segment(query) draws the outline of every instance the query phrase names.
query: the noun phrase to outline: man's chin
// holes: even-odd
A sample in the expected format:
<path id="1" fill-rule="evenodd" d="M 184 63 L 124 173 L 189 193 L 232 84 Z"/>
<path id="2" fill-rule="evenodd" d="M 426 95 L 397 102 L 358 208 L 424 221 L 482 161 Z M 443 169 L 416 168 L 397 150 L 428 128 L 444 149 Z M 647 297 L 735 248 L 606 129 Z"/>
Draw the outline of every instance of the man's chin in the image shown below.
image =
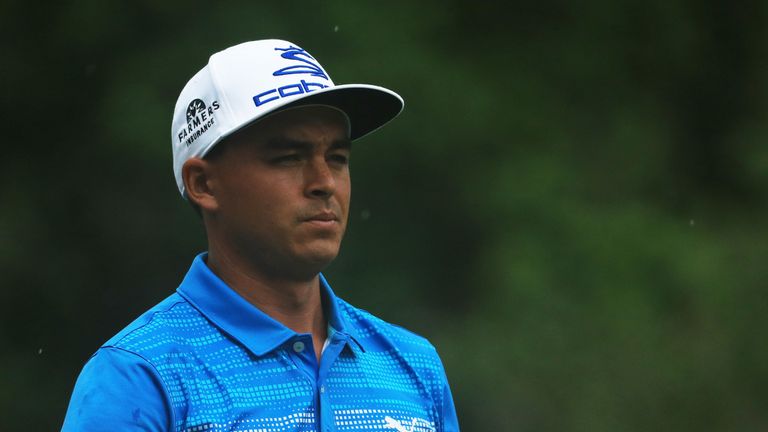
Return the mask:
<path id="1" fill-rule="evenodd" d="M 305 261 L 309 267 L 310 266 L 318 268 L 318 272 L 325 268 L 333 262 L 338 255 L 338 249 L 334 250 L 315 251 L 305 257 Z"/>
<path id="2" fill-rule="evenodd" d="M 338 255 L 339 249 L 338 245 L 334 246 L 330 245 L 323 247 L 314 247 L 304 251 L 296 255 L 295 266 L 294 270 L 297 274 L 301 274 L 308 278 L 314 278 L 320 272 L 333 262 Z"/>

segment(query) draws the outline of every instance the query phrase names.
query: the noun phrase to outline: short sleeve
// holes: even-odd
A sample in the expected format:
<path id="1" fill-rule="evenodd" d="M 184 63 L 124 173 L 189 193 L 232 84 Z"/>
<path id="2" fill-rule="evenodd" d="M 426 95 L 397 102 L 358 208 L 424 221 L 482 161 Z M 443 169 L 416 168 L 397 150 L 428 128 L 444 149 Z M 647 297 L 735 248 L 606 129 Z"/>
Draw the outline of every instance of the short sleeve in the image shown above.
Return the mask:
<path id="1" fill-rule="evenodd" d="M 441 402 L 439 406 L 440 408 L 440 423 L 441 427 L 440 432 L 459 432 L 460 430 L 455 406 L 444 366 L 439 356 L 438 357 L 438 361 L 440 372 L 441 388 L 438 390 L 443 393 L 436 395 Z"/>
<path id="2" fill-rule="evenodd" d="M 455 407 L 450 388 L 446 379 L 444 383 L 442 412 L 443 422 L 443 432 L 459 432 L 459 426 Z"/>
<path id="3" fill-rule="evenodd" d="M 171 431 L 172 417 L 170 399 L 161 379 L 155 368 L 147 361 L 137 354 L 114 347 L 105 347 L 98 350 L 86 364 L 77 380 L 61 431 Z"/>

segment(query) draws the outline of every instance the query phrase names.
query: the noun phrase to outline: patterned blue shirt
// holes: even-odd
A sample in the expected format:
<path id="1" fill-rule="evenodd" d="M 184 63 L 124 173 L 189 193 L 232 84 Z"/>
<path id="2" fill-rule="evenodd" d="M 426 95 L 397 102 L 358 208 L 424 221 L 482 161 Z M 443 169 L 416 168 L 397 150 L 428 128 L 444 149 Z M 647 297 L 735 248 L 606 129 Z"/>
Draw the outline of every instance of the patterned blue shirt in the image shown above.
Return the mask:
<path id="1" fill-rule="evenodd" d="M 63 426 L 63 431 L 121 431 L 136 430 L 159 431 L 350 431 L 453 432 L 459 430 L 452 398 L 443 367 L 434 347 L 425 339 L 399 327 L 387 323 L 337 298 L 321 274 L 320 281 L 329 333 L 319 364 L 316 359 L 310 334 L 298 334 L 262 312 L 233 291 L 206 266 L 204 253 L 196 258 L 176 292 L 148 311 L 103 345 L 89 360 L 77 380 Z"/>

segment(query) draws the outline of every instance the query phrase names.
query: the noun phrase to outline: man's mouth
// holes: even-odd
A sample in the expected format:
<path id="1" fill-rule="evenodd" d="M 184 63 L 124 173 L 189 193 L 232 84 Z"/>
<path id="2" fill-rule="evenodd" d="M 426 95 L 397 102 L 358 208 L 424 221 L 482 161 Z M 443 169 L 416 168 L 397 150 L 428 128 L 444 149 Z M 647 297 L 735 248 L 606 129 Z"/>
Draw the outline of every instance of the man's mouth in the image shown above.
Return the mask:
<path id="1" fill-rule="evenodd" d="M 321 212 L 314 215 L 306 219 L 308 221 L 316 221 L 325 222 L 338 221 L 338 218 L 334 212 L 327 211 L 329 212 Z"/>
<path id="2" fill-rule="evenodd" d="M 338 221 L 339 219 L 334 212 L 330 211 L 322 211 L 324 212 L 317 213 L 305 219 L 306 222 L 331 222 Z"/>
<path id="3" fill-rule="evenodd" d="M 335 212 L 331 211 L 323 211 L 312 215 L 304 219 L 303 218 L 303 222 L 318 228 L 335 229 L 339 223 L 339 219 Z"/>

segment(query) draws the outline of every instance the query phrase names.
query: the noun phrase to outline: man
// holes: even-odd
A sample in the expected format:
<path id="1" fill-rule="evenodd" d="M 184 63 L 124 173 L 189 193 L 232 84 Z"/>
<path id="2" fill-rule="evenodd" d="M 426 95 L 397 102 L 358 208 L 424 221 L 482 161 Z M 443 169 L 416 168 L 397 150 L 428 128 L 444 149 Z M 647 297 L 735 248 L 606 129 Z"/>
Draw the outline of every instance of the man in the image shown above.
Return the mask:
<path id="1" fill-rule="evenodd" d="M 175 109 L 172 131 L 174 170 L 179 190 L 203 218 L 210 251 L 197 257 L 177 291 L 112 338 L 91 357 L 78 378 L 63 427 L 66 431 L 126 430 L 177 431 L 459 431 L 455 411 L 443 368 L 435 349 L 423 338 L 378 319 L 336 297 L 320 271 L 336 257 L 347 222 L 350 196 L 350 142 L 392 120 L 403 108 L 402 98 L 390 90 L 370 85 L 334 85 L 323 68 L 306 51 L 284 40 L 246 42 L 213 55 L 182 91 Z"/>

